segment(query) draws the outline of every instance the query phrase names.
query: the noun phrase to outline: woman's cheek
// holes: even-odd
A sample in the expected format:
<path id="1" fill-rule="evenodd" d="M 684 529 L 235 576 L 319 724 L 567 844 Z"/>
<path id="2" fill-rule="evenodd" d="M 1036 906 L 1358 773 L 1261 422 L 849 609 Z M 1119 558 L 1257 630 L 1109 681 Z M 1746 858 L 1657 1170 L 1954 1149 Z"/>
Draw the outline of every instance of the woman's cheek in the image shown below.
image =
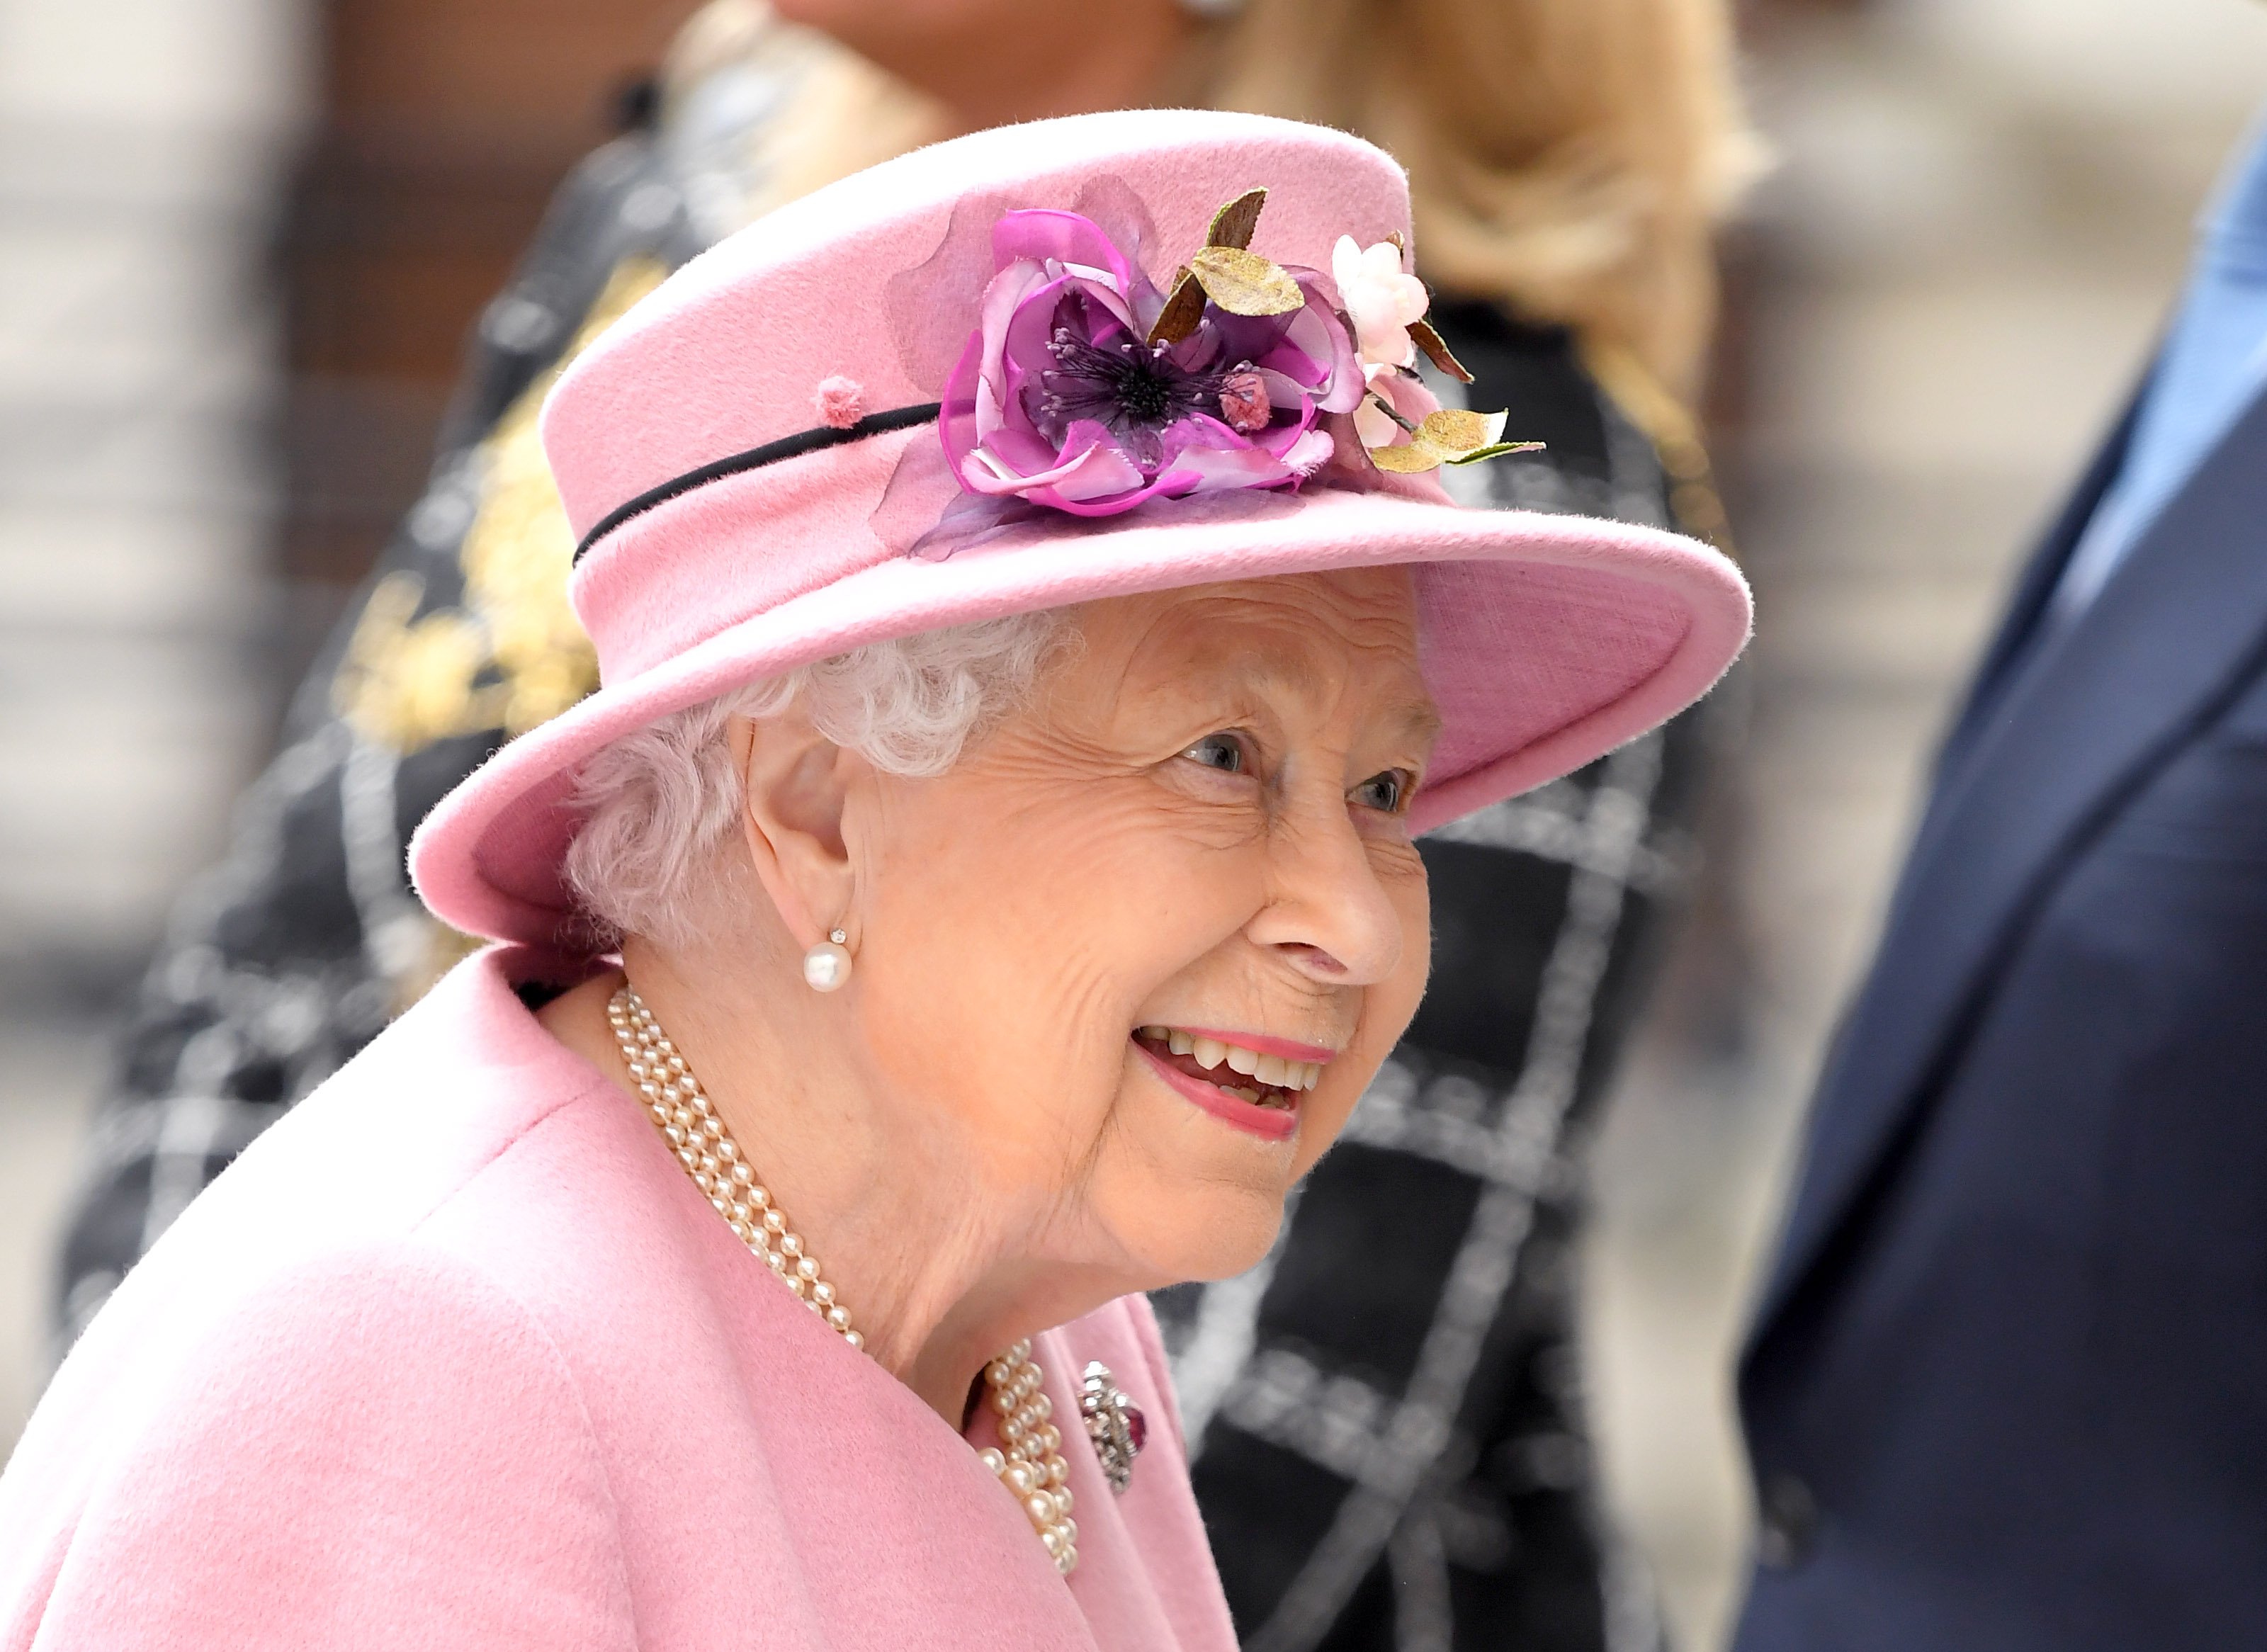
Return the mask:
<path id="1" fill-rule="evenodd" d="M 1197 807 L 1152 782 L 1104 786 L 1066 814 L 1061 839 L 1045 857 L 1051 907 L 1067 921 L 1075 915 L 1130 964 L 1138 958 L 1144 973 L 1192 963 L 1246 921 L 1255 834 L 1222 821 L 1220 809 Z"/>
<path id="2" fill-rule="evenodd" d="M 1407 898 L 1408 906 L 1405 929 L 1406 970 L 1412 984 L 1408 989 L 1410 1000 L 1404 1021 L 1412 1017 L 1429 977 L 1433 937 L 1430 919 L 1429 885 L 1420 862 L 1418 876 Z"/>
<path id="3" fill-rule="evenodd" d="M 1290 1177 L 1294 1182 L 1306 1175 L 1344 1131 L 1362 1093 L 1366 1091 L 1371 1073 L 1357 1083 L 1352 1083 L 1324 1098 L 1321 1090 L 1310 1095 L 1307 1119 L 1301 1128 Z"/>

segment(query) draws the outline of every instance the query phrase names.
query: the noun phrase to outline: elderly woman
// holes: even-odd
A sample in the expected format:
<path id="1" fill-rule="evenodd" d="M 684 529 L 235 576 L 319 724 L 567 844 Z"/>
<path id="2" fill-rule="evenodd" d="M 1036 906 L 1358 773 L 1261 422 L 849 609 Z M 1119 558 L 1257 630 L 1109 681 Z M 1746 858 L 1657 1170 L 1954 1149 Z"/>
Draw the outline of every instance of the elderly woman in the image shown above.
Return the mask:
<path id="1" fill-rule="evenodd" d="M 1406 164 L 1434 321 L 1476 378 L 1453 399 L 1496 410 L 1546 449 L 1443 474 L 1460 501 L 1715 531 L 1705 456 L 1671 392 L 1689 392 L 1708 316 L 1711 214 L 1742 167 L 1723 0 L 1119 0 L 1104 33 L 1078 0 L 713 0 L 682 31 L 651 124 L 605 145 L 578 171 L 479 328 L 426 489 L 299 695 L 274 763 L 243 798 L 226 857 L 176 906 L 85 1153 L 58 1270 L 58 1352 L 204 1184 L 443 975 L 469 943 L 430 918 L 406 885 L 402 848 L 421 818 L 504 740 L 563 711 L 596 686 L 595 657 L 565 598 L 571 534 L 538 437 L 536 412 L 556 372 L 669 270 L 789 198 L 923 141 L 1027 114 L 1163 102 L 1244 109 L 1332 124 L 1381 142 Z M 1256 1652 L 1427 1645 L 1563 1652 L 1638 1643 L 1652 1590 L 1598 1501 L 1576 1343 L 1582 1164 L 1686 877 L 1713 709 L 1706 706 L 1534 794 L 1462 818 L 1420 842 L 1434 896 L 1434 974 L 1421 1010 L 1267 1258 L 1250 1274 L 1169 1289 L 1156 1301 L 1188 1422 L 1192 1476 L 1238 1627 Z"/>
<path id="2" fill-rule="evenodd" d="M 1145 1289 L 1247 1267 L 1416 1009 L 1427 966 L 1427 887 L 1412 832 L 1575 767 L 1672 714 L 1714 680 L 1746 635 L 1745 590 L 1713 551 L 1658 531 L 1451 506 L 1429 473 L 1502 449 L 1500 420 L 1435 410 L 1413 371 L 1421 353 L 1453 369 L 1406 266 L 1406 185 L 1387 156 L 1344 135 L 1260 117 L 1157 114 L 1089 117 L 964 138 L 877 168 L 772 217 L 679 275 L 561 380 L 545 437 L 580 540 L 574 598 L 602 657 L 602 690 L 505 749 L 444 802 L 412 852 L 422 893 L 447 921 L 511 943 L 477 954 L 238 1161 L 130 1275 L 70 1356 L 0 1483 L 0 1643 L 48 1648 L 738 1646 L 1223 1648 L 1234 1641 L 1190 1489 Z"/>

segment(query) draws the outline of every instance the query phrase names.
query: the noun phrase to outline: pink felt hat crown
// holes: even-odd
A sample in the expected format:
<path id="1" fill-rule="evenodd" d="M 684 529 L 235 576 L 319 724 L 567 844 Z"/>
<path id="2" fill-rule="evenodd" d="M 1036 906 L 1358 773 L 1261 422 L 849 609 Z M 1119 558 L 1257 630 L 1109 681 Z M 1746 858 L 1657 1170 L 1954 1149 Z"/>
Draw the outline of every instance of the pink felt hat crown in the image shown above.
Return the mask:
<path id="1" fill-rule="evenodd" d="M 609 742 L 671 712 L 862 644 L 951 625 L 1138 591 L 1352 566 L 1407 562 L 1415 568 L 1424 672 L 1446 721 L 1431 776 L 1413 809 L 1420 830 L 1571 771 L 1670 716 L 1706 691 L 1744 645 L 1750 612 L 1744 582 L 1707 546 L 1662 531 L 1573 517 L 1457 508 L 1426 477 L 1363 491 L 1324 484 L 1154 501 L 1103 518 L 1046 511 L 950 554 L 915 554 L 965 495 L 941 447 L 937 404 L 971 337 L 993 268 L 990 229 L 1008 211 L 1050 208 L 1105 222 L 1161 288 L 1206 236 L 1220 206 L 1257 187 L 1269 191 L 1251 249 L 1282 266 L 1326 272 L 1339 236 L 1366 246 L 1411 234 L 1406 178 L 1388 154 L 1343 133 L 1266 117 L 1152 110 L 1086 116 L 985 132 L 917 151 L 823 189 L 730 238 L 672 276 L 567 370 L 544 411 L 545 447 L 581 548 L 569 594 L 598 650 L 603 687 L 568 713 L 510 743 L 442 801 L 417 833 L 409 856 L 418 890 L 440 918 L 473 935 L 571 947 L 582 930 L 560 869 L 579 820 L 571 801 L 580 766 Z"/>

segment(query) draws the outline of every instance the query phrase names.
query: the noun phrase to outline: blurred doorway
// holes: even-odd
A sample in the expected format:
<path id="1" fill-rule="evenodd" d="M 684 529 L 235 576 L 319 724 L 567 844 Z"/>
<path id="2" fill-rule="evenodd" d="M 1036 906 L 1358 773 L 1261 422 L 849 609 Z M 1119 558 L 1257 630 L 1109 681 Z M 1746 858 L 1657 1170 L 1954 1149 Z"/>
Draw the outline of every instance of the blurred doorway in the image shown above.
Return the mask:
<path id="1" fill-rule="evenodd" d="M 315 0 L 318 48 L 308 145 L 286 194 L 280 233 L 288 378 L 281 435 L 287 486 L 278 563 L 291 601 L 284 669 L 302 665 L 421 488 L 468 329 L 535 230 L 547 199 L 577 159 L 620 127 L 694 0 Z"/>

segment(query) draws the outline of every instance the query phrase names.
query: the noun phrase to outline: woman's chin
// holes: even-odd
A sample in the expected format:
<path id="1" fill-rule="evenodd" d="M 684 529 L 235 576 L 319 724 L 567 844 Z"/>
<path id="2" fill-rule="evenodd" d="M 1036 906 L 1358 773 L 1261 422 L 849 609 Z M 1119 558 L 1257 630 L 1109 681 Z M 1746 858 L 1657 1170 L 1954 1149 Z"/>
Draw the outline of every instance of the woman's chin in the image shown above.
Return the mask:
<path id="1" fill-rule="evenodd" d="M 1176 1199 L 1163 1196 L 1142 1200 L 1127 1219 L 1111 1224 L 1124 1251 L 1140 1259 L 1140 1273 L 1163 1285 L 1233 1278 L 1258 1265 L 1268 1254 L 1280 1230 L 1284 1208 L 1281 1197 L 1268 1198 L 1240 1190 L 1209 1188 Z"/>
<path id="2" fill-rule="evenodd" d="M 1109 1146 L 1098 1158 L 1088 1188 L 1089 1206 L 1121 1253 L 1134 1259 L 1140 1274 L 1164 1284 L 1229 1278 L 1257 1266 L 1273 1245 L 1300 1164 L 1295 1138 L 1269 1139 L 1214 1116 L 1145 1074 L 1138 1075 L 1118 1097 Z"/>

